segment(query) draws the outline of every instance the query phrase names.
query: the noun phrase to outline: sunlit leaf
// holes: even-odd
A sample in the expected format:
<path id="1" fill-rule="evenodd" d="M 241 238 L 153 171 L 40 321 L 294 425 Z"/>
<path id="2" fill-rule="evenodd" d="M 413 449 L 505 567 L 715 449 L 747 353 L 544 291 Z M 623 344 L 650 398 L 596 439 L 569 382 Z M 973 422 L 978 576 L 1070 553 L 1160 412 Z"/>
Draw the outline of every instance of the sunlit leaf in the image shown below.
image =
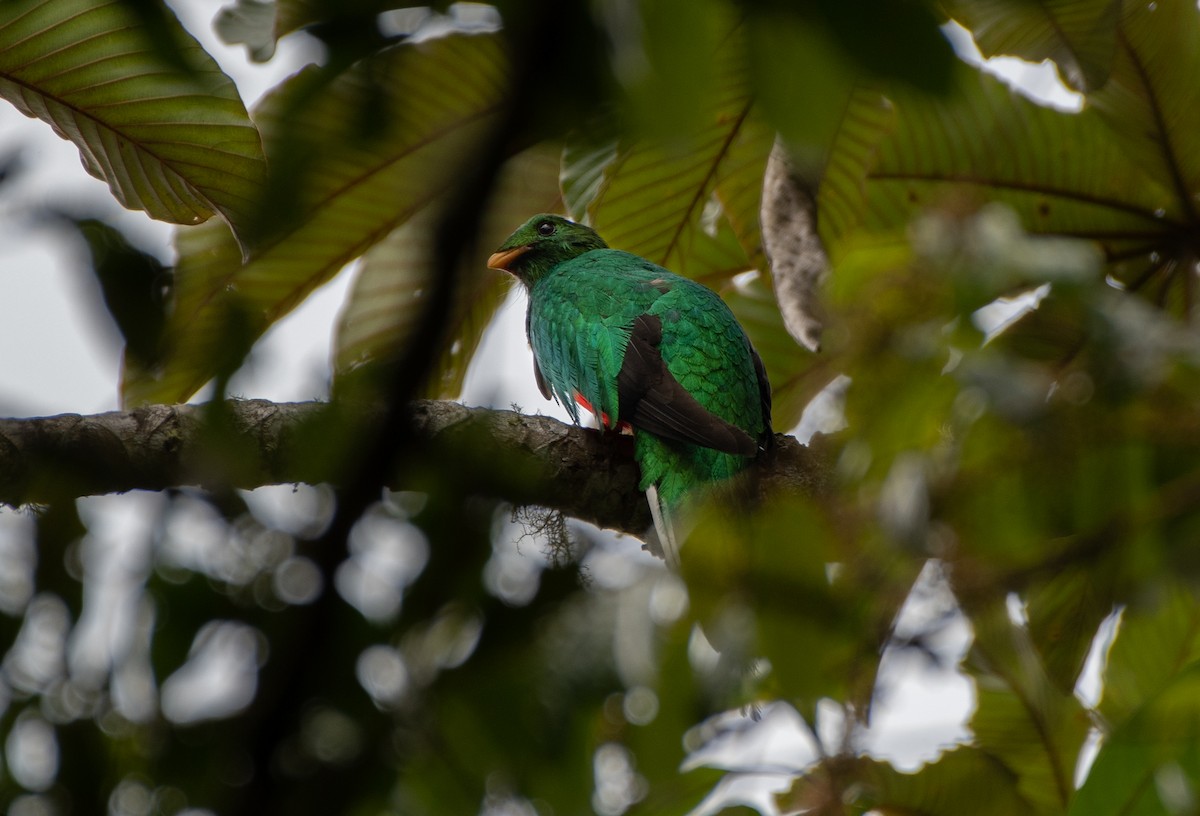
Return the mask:
<path id="1" fill-rule="evenodd" d="M 1109 78 L 1117 45 L 1117 26 L 1122 4 L 1119 0 L 1039 0 L 1028 2 L 1012 2 L 1008 0 L 956 0 L 947 4 L 949 13 L 971 31 L 984 56 L 1011 55 L 1033 62 L 1049 59 L 1057 63 L 1067 82 L 1078 91 L 1089 92 L 1101 88 Z"/>
<path id="2" fill-rule="evenodd" d="M 107 183 L 118 201 L 128 208 L 146 211 L 153 218 L 180 224 L 198 224 L 218 212 L 241 236 L 252 219 L 265 170 L 260 139 L 231 80 L 168 11 L 161 19 L 161 30 L 151 31 L 126 3 L 119 0 L 66 0 L 59 2 L 12 1 L 0 4 L 0 94 L 26 115 L 47 121 L 57 134 L 78 146 L 86 171 Z M 170 42 L 154 39 L 165 34 Z"/>
<path id="3" fill-rule="evenodd" d="M 225 342 L 230 302 L 249 318 L 251 339 L 343 267 L 441 195 L 459 167 L 495 124 L 507 76 L 507 62 L 495 37 L 459 35 L 389 49 L 324 84 L 313 68 L 291 78 L 254 111 L 267 140 L 268 154 L 297 165 L 297 172 L 282 181 L 298 187 L 280 203 L 283 233 L 271 237 L 244 266 L 231 249 L 232 238 L 217 225 L 206 225 L 178 236 L 180 259 L 176 274 L 176 303 L 168 331 L 175 350 L 160 371 L 126 373 L 124 393 L 128 403 L 186 400 L 215 373 L 213 352 Z M 371 130 L 363 132 L 364 105 L 371 105 Z"/>

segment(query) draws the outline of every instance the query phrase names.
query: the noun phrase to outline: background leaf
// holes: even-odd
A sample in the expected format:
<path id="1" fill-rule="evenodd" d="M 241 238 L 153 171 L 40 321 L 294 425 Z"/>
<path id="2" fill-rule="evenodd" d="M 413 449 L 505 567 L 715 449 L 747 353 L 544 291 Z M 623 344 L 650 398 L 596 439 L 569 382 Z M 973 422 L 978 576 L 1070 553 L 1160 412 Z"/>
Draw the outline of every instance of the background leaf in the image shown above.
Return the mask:
<path id="1" fill-rule="evenodd" d="M 461 273 L 455 320 L 441 364 L 434 368 L 441 374 L 433 394 L 442 397 L 456 398 L 479 339 L 510 287 L 508 276 L 486 269 L 486 258 L 517 226 L 534 213 L 561 210 L 558 188 L 558 150 L 549 145 L 536 148 L 511 159 L 498 183 L 470 263 Z M 431 258 L 430 229 L 439 209 L 434 203 L 366 253 L 363 264 L 339 318 L 335 346 L 335 368 L 344 372 L 364 361 L 391 357 L 409 341 L 412 322 L 422 307 L 421 294 L 429 284 Z"/>
<path id="2" fill-rule="evenodd" d="M 1123 3 L 1119 0 L 1033 0 L 1015 3 L 992 0 L 953 0 L 945 4 L 950 15 L 969 29 L 984 56 L 1011 55 L 1033 62 L 1049 59 L 1057 64 L 1066 82 L 1078 92 L 1093 92 L 1103 87 L 1111 72 L 1117 44 L 1117 26 Z"/>
<path id="3" fill-rule="evenodd" d="M 507 81 L 507 62 L 495 37 L 488 35 L 452 35 L 422 43 L 394 46 L 328 80 L 314 67 L 296 75 L 264 100 L 255 111 L 275 166 L 269 200 L 276 201 L 274 232 L 243 266 L 231 248 L 231 235 L 214 225 L 179 234 L 175 306 L 168 332 L 173 352 L 157 372 L 127 371 L 123 395 L 128 403 L 185 401 L 218 370 L 214 360 L 229 337 L 230 304 L 249 321 L 242 338 L 251 340 L 350 262 L 439 197 L 456 169 L 494 127 Z"/>

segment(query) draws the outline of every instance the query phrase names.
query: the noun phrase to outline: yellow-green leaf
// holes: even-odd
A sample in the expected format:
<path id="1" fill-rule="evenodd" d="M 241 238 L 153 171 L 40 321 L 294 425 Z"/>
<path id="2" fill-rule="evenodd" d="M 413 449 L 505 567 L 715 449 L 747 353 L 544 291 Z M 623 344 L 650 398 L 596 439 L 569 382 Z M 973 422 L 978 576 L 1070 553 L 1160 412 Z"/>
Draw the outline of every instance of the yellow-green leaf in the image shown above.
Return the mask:
<path id="1" fill-rule="evenodd" d="M 75 143 L 88 172 L 106 182 L 121 205 L 145 211 L 154 218 L 180 224 L 197 224 L 219 212 L 240 235 L 254 215 L 256 198 L 266 172 L 260 139 L 231 80 L 167 10 L 153 30 L 121 0 L 6 0 L 0 4 L 0 94 L 26 115 L 47 121 L 58 135 Z"/>

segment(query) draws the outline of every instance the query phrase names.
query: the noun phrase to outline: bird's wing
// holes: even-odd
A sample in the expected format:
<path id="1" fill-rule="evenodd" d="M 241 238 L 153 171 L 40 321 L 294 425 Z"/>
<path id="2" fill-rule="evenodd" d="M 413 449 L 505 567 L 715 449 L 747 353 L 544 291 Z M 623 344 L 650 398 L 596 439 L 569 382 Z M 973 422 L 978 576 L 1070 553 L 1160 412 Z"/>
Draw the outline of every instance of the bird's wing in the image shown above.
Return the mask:
<path id="1" fill-rule="evenodd" d="M 578 405 L 584 405 L 612 426 L 622 420 L 616 380 L 628 335 L 628 319 L 621 317 L 621 310 L 629 307 L 619 282 L 611 287 L 602 284 L 613 282 L 589 280 L 567 268 L 566 273 L 552 275 L 537 284 L 531 293 L 531 307 L 527 328 L 535 359 L 535 371 L 544 394 L 555 396 L 575 421 L 579 422 Z"/>
<path id="2" fill-rule="evenodd" d="M 617 379 L 621 418 L 639 428 L 671 440 L 690 443 L 736 455 L 753 456 L 757 450 L 757 443 L 749 434 L 706 409 L 672 375 L 661 355 L 662 325 L 660 317 L 643 313 L 634 320 L 622 364 Z"/>

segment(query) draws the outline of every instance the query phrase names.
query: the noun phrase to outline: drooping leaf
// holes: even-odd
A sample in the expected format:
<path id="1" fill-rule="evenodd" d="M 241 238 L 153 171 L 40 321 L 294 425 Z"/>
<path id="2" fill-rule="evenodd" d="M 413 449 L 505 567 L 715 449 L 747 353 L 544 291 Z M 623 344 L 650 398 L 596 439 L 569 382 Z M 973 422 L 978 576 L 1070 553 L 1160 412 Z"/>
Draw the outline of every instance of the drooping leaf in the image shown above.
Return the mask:
<path id="1" fill-rule="evenodd" d="M 127 208 L 145 210 L 151 217 L 179 224 L 198 224 L 218 212 L 241 238 L 254 216 L 257 198 L 266 170 L 258 131 L 251 122 L 232 81 L 167 10 L 153 30 L 121 0 L 65 0 L 61 2 L 14 0 L 0 4 L 0 94 L 25 114 L 48 122 L 57 134 L 78 146 L 86 171 L 107 183 L 118 201 Z M 169 42 L 154 39 L 165 32 Z"/>
<path id="2" fill-rule="evenodd" d="M 255 111 L 273 160 L 296 170 L 278 177 L 274 194 L 281 214 L 278 229 L 243 266 L 232 246 L 232 236 L 215 224 L 180 232 L 175 306 L 168 329 L 175 353 L 155 372 L 127 371 L 123 391 L 127 403 L 186 400 L 215 373 L 213 355 L 225 341 L 231 302 L 248 319 L 251 340 L 343 267 L 443 194 L 465 156 L 469 156 L 495 123 L 507 79 L 507 61 L 496 38 L 488 35 L 453 35 L 421 43 L 395 46 L 325 82 L 313 68 L 298 74 L 265 99 Z"/>
<path id="3" fill-rule="evenodd" d="M 422 294 L 431 285 L 431 230 L 440 208 L 434 203 L 367 252 L 352 290 L 339 318 L 335 346 L 335 369 L 342 372 L 365 361 L 393 356 L 411 339 L 412 323 L 422 307 Z M 558 151 L 546 145 L 526 152 L 508 162 L 496 189 L 470 263 L 462 272 L 449 348 L 443 349 L 444 363 L 435 369 L 441 373 L 433 391 L 438 397 L 456 398 L 469 362 L 483 332 L 509 288 L 508 276 L 486 269 L 486 257 L 513 229 L 533 213 L 557 210 L 561 206 L 558 188 Z"/>
<path id="4" fill-rule="evenodd" d="M 1083 93 L 1098 90 L 1106 83 L 1111 72 L 1117 44 L 1117 26 L 1122 4 L 1119 0 L 1031 0 L 1027 2 L 1011 2 L 1007 0 L 955 0 L 946 4 L 951 15 L 971 31 L 984 57 L 1011 55 L 1033 62 L 1049 59 L 1055 62 L 1071 87 Z"/>

